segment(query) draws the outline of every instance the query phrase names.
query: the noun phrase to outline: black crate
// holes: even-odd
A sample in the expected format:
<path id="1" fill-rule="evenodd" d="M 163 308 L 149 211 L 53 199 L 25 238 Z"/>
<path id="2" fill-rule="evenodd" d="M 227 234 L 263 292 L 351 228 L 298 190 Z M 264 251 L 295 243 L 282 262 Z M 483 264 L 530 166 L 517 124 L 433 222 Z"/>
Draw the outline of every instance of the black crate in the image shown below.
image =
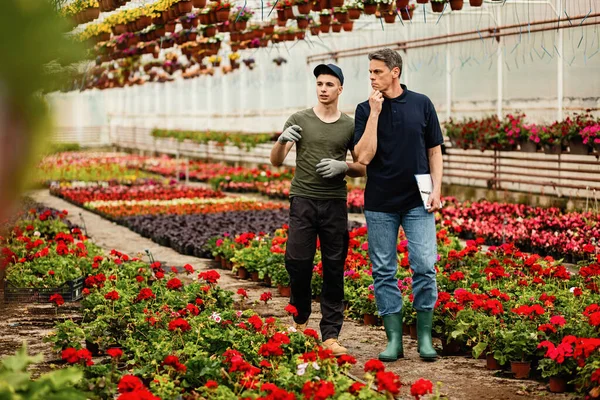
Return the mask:
<path id="1" fill-rule="evenodd" d="M 49 303 L 52 295 L 57 293 L 61 295 L 65 302 L 72 302 L 80 300 L 83 296 L 83 291 L 85 280 L 84 276 L 74 280 L 68 281 L 59 287 L 51 288 L 26 288 L 18 287 L 7 281 L 4 282 L 4 301 L 7 302 L 34 303 Z"/>

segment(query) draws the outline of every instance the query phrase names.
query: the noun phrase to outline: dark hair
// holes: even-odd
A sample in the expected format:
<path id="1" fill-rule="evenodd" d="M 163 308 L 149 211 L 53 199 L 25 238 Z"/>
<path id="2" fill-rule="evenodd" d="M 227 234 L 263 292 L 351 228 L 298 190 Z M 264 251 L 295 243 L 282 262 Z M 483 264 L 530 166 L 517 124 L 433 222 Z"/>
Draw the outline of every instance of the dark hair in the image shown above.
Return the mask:
<path id="1" fill-rule="evenodd" d="M 378 50 L 369 54 L 368 56 L 369 60 L 376 60 L 383 61 L 387 67 L 391 70 L 397 66 L 400 70 L 400 74 L 401 76 L 403 63 L 401 55 L 396 51 L 389 48 L 383 48 L 385 49 Z"/>

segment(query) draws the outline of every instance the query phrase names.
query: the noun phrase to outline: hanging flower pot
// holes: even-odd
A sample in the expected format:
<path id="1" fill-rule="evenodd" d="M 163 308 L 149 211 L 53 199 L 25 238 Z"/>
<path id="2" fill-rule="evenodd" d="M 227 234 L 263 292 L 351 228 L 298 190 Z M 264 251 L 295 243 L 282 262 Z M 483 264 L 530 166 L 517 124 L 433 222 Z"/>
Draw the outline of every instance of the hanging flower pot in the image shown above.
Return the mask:
<path id="1" fill-rule="evenodd" d="M 394 23 L 395 23 L 396 15 L 396 13 L 394 12 L 385 12 L 387 13 L 383 13 L 383 15 L 385 22 L 389 24 Z"/>
<path id="2" fill-rule="evenodd" d="M 188 13 L 192 11 L 192 1 L 190 0 L 185 0 L 178 3 L 177 2 L 179 12 L 182 14 Z"/>
<path id="3" fill-rule="evenodd" d="M 166 24 L 165 27 L 166 32 L 171 33 L 173 33 L 175 30 L 176 24 L 174 22 L 170 22 Z"/>
<path id="4" fill-rule="evenodd" d="M 320 27 L 318 26 L 311 26 L 310 29 L 311 35 L 318 36 L 320 32 Z"/>
<path id="5" fill-rule="evenodd" d="M 291 7 L 288 7 L 284 8 L 284 14 L 287 20 L 288 19 L 295 19 L 295 14 L 294 16 L 293 10 Z"/>
<path id="6" fill-rule="evenodd" d="M 230 10 L 229 8 L 225 8 L 216 11 L 216 16 L 217 22 L 224 22 L 228 20 L 229 18 Z"/>
<path id="7" fill-rule="evenodd" d="M 379 6 L 379 11 L 383 12 L 381 13 L 389 11 L 391 8 L 391 3 L 380 2 L 378 8 Z"/>
<path id="8" fill-rule="evenodd" d="M 445 4 L 445 1 L 442 2 L 438 1 L 432 1 L 431 3 L 432 11 L 438 13 L 439 13 L 443 12 Z"/>
<path id="9" fill-rule="evenodd" d="M 207 0 L 192 0 L 192 3 L 195 8 L 201 9 L 205 7 L 207 2 Z"/>
<path id="10" fill-rule="evenodd" d="M 345 11 L 338 11 L 334 13 L 334 16 L 337 21 L 343 24 L 349 20 L 348 15 L 349 14 Z"/>
<path id="11" fill-rule="evenodd" d="M 117 24 L 112 27 L 113 34 L 118 35 L 122 34 L 127 32 L 127 28 L 126 24 Z"/>
<path id="12" fill-rule="evenodd" d="M 377 9 L 377 4 L 375 3 L 370 3 L 368 4 L 364 4 L 364 14 L 369 15 L 373 15 L 376 13 Z"/>
<path id="13" fill-rule="evenodd" d="M 591 148 L 588 144 L 584 144 L 582 139 L 581 136 L 576 136 L 569 141 L 569 153 L 571 154 L 582 155 L 587 155 L 591 152 Z"/>
<path id="14" fill-rule="evenodd" d="M 409 4 L 409 0 L 396 0 L 396 8 L 399 9 L 407 8 Z"/>
<path id="15" fill-rule="evenodd" d="M 561 154 L 562 152 L 562 147 L 560 143 L 556 144 L 557 143 L 553 144 L 544 144 L 543 149 L 544 147 L 544 153 L 547 154 Z"/>
<path id="16" fill-rule="evenodd" d="M 493 353 L 488 353 L 486 356 L 486 369 L 491 370 L 498 370 L 502 369 L 502 367 L 499 363 L 494 357 Z"/>
<path id="17" fill-rule="evenodd" d="M 351 32 L 353 29 L 353 21 L 349 21 L 342 24 L 343 28 L 343 30 L 347 32 Z"/>
<path id="18" fill-rule="evenodd" d="M 235 26 L 235 30 L 242 31 L 247 29 L 247 21 L 245 20 L 241 20 L 237 22 L 235 22 L 234 28 Z"/>
<path id="19" fill-rule="evenodd" d="M 464 2 L 463 0 L 450 0 L 450 5 L 452 10 L 454 11 L 458 11 L 462 10 Z"/>
<path id="20" fill-rule="evenodd" d="M 327 25 L 331 24 L 331 19 L 332 19 L 331 15 L 327 14 L 322 14 L 319 16 L 320 22 L 323 25 Z"/>
<path id="21" fill-rule="evenodd" d="M 343 7 L 344 3 L 344 0 L 331 0 L 331 6 L 332 8 L 337 7 Z"/>
<path id="22" fill-rule="evenodd" d="M 302 17 L 297 17 L 297 25 L 299 29 L 304 29 L 308 28 L 309 22 L 310 21 L 306 18 Z"/>
<path id="23" fill-rule="evenodd" d="M 562 393 L 566 392 L 567 388 L 567 381 L 568 380 L 563 377 L 557 376 L 552 376 L 549 380 L 549 387 L 551 392 L 554 393 Z"/>
<path id="24" fill-rule="evenodd" d="M 511 361 L 511 371 L 514 375 L 514 378 L 519 379 L 525 379 L 529 377 L 531 367 L 531 363 L 528 361 L 523 362 L 521 361 Z"/>
<path id="25" fill-rule="evenodd" d="M 483 0 L 469 0 L 470 6 L 473 7 L 481 7 L 483 3 Z"/>
<path id="26" fill-rule="evenodd" d="M 208 13 L 202 13 L 200 14 L 199 15 L 199 20 L 200 24 L 205 25 L 211 24 L 210 23 L 210 18 Z"/>
<path id="27" fill-rule="evenodd" d="M 364 314 L 363 317 L 363 321 L 364 325 L 369 326 L 373 326 L 377 324 L 377 316 L 373 314 Z"/>
<path id="28" fill-rule="evenodd" d="M 429 0 L 417 0 L 417 3 L 421 4 L 425 4 L 428 3 Z"/>
<path id="29" fill-rule="evenodd" d="M 533 153 L 537 152 L 538 148 L 537 144 L 530 140 L 526 138 L 521 140 L 519 144 L 521 153 L 522 152 Z"/>
<path id="30" fill-rule="evenodd" d="M 361 10 L 357 8 L 349 8 L 348 11 L 348 18 L 351 20 L 355 20 L 359 19 L 361 14 Z"/>
<path id="31" fill-rule="evenodd" d="M 323 33 L 329 33 L 330 29 L 331 29 L 331 25 L 329 24 L 322 24 L 319 28 L 322 34 Z"/>
<path id="32" fill-rule="evenodd" d="M 341 32 L 342 28 L 342 24 L 341 24 L 338 22 L 335 23 L 331 25 L 333 34 L 334 33 L 338 33 Z"/>
<path id="33" fill-rule="evenodd" d="M 310 13 L 312 4 L 308 2 L 305 3 L 297 5 L 299 13 L 305 15 Z"/>
<path id="34" fill-rule="evenodd" d="M 402 20 L 412 20 L 414 11 L 414 8 L 409 7 L 408 10 L 408 12 L 406 8 L 404 9 L 400 9 L 400 13 Z"/>
<path id="35" fill-rule="evenodd" d="M 88 8 L 86 11 L 87 16 L 87 20 L 88 22 L 94 20 L 98 18 L 100 14 L 100 10 L 99 7 L 94 7 L 92 8 Z"/>
<path id="36" fill-rule="evenodd" d="M 203 36 L 206 37 L 213 37 L 216 35 L 217 31 L 217 30 L 216 26 L 207 26 L 204 31 Z"/>

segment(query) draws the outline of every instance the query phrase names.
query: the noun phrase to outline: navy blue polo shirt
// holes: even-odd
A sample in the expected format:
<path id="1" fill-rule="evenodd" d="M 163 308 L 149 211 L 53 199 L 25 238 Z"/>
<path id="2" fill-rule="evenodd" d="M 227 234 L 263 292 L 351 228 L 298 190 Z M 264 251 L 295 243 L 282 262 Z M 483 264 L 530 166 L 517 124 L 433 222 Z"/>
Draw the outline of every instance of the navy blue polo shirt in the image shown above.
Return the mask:
<path id="1" fill-rule="evenodd" d="M 404 212 L 423 204 L 414 175 L 430 173 L 428 154 L 427 150 L 443 143 L 443 137 L 435 109 L 430 99 L 425 95 L 409 91 L 405 85 L 401 85 L 404 92 L 398 97 L 393 99 L 384 98 L 377 128 L 377 149 L 374 157 L 367 167 L 367 182 L 365 192 L 365 210 L 383 212 Z M 364 132 L 370 112 L 369 102 L 365 101 L 357 106 L 355 114 L 355 122 L 354 143 L 358 143 Z"/>

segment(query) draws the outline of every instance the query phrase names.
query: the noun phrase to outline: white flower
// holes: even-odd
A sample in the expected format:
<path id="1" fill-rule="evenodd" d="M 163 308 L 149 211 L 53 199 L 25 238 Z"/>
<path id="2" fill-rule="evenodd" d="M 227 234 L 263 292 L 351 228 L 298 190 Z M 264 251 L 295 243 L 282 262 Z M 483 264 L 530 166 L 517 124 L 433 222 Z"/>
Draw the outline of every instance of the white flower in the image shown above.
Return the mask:
<path id="1" fill-rule="evenodd" d="M 218 316 L 214 318 L 215 322 L 219 323 L 221 322 L 221 318 L 222 317 Z"/>
<path id="2" fill-rule="evenodd" d="M 315 370 L 319 370 L 320 368 L 320 367 L 317 362 L 313 362 L 312 365 Z"/>
<path id="3" fill-rule="evenodd" d="M 219 323 L 221 321 L 221 317 L 220 316 L 217 312 L 213 312 L 211 316 L 209 317 L 212 319 L 216 322 Z"/>
<path id="4" fill-rule="evenodd" d="M 297 375 L 302 376 L 305 374 L 306 370 L 307 366 L 308 368 L 308 363 L 303 363 L 298 365 Z"/>
<path id="5" fill-rule="evenodd" d="M 38 231 L 35 231 L 33 235 L 37 237 L 40 237 L 41 235 L 42 234 Z"/>
<path id="6" fill-rule="evenodd" d="M 574 287 L 572 287 L 568 290 L 572 293 L 574 292 L 576 288 Z"/>
<path id="7" fill-rule="evenodd" d="M 288 332 L 292 332 L 293 333 L 297 332 L 297 329 L 293 326 L 289 326 L 288 328 Z"/>

